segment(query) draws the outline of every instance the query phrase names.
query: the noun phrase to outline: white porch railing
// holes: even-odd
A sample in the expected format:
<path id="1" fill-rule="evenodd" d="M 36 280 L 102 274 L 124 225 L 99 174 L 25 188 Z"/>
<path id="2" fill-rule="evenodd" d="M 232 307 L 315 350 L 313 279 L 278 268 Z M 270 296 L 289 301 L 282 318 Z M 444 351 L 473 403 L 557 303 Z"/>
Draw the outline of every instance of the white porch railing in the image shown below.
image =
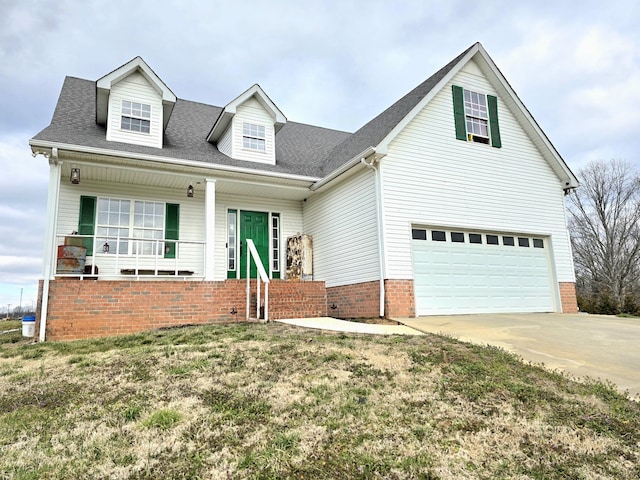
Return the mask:
<path id="1" fill-rule="evenodd" d="M 250 317 L 250 280 L 251 260 L 253 259 L 256 265 L 258 274 L 256 277 L 257 286 L 256 303 L 256 319 L 260 319 L 261 295 L 260 280 L 265 284 L 264 303 L 264 321 L 268 321 L 268 296 L 269 279 L 254 243 L 251 239 L 247 239 L 247 266 L 246 277 L 247 281 L 246 294 L 246 320 L 248 321 Z"/>
<path id="2" fill-rule="evenodd" d="M 133 237 L 111 237 L 92 235 L 57 235 L 57 245 L 78 246 L 90 239 L 93 244 L 91 251 L 87 251 L 86 264 L 87 268 L 79 272 L 69 272 L 54 265 L 55 277 L 94 278 L 133 278 L 138 279 L 143 278 L 166 277 L 188 279 L 203 279 L 205 270 L 205 241 L 168 240 L 160 239 L 144 239 Z M 173 249 L 173 258 L 165 258 L 165 252 L 166 248 Z"/>

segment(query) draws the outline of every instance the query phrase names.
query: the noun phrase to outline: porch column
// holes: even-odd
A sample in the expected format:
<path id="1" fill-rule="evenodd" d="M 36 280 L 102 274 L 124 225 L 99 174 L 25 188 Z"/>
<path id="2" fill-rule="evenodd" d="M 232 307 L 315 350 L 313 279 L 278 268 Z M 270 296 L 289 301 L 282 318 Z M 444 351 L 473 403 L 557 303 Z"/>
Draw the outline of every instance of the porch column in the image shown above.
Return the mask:
<path id="1" fill-rule="evenodd" d="M 50 171 L 49 172 L 48 197 L 47 202 L 47 213 L 46 218 L 43 261 L 43 279 L 53 279 L 55 274 L 56 267 L 57 247 L 57 239 L 56 235 L 57 231 L 58 207 L 60 187 L 60 179 L 62 162 L 58 160 L 56 147 L 49 160 Z"/>
<path id="2" fill-rule="evenodd" d="M 215 230 L 216 180 L 208 178 L 205 181 L 205 281 L 214 281 L 215 253 Z"/>

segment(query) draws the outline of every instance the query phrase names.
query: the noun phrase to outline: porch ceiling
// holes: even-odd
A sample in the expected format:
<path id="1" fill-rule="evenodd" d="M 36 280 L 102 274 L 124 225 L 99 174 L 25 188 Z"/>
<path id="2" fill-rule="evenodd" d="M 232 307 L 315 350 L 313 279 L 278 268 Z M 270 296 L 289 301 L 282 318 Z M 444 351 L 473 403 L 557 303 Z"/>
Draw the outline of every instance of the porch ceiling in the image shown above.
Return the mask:
<path id="1" fill-rule="evenodd" d="M 62 181 L 69 181 L 72 166 L 80 168 L 81 182 L 127 184 L 162 188 L 186 190 L 190 184 L 194 187 L 196 197 L 204 198 L 205 186 L 205 178 L 216 179 L 216 192 L 220 193 L 265 198 L 296 200 L 302 200 L 308 197 L 313 193 L 309 189 L 310 182 L 298 181 L 286 179 L 263 177 L 256 175 L 233 175 L 225 172 L 213 175 L 209 172 L 198 169 L 183 169 L 179 171 L 161 166 L 153 165 L 153 170 L 149 169 L 149 165 L 138 162 L 129 162 L 116 165 L 108 165 L 91 162 L 86 159 L 79 160 L 67 159 L 62 166 Z"/>

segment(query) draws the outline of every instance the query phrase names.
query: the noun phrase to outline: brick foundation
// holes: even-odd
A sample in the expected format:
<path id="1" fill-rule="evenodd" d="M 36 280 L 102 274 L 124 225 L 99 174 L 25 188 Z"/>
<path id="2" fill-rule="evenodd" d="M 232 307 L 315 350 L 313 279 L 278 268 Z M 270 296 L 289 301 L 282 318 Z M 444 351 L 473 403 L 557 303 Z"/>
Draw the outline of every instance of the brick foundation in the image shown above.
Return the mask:
<path id="1" fill-rule="evenodd" d="M 341 318 L 374 318 L 379 317 L 380 309 L 379 300 L 380 290 L 378 281 L 347 285 L 327 288 L 327 311 L 329 315 Z M 413 280 L 385 280 L 385 317 L 415 317 Z M 330 309 L 335 304 L 337 309 Z"/>
<path id="2" fill-rule="evenodd" d="M 380 290 L 379 281 L 373 281 L 348 285 L 332 287 L 327 288 L 327 311 L 330 316 L 341 318 L 375 318 L 379 317 L 380 309 Z M 337 307 L 334 309 L 330 308 L 333 304 Z"/>
<path id="3" fill-rule="evenodd" d="M 414 290 L 414 284 L 413 280 L 385 280 L 385 314 L 387 318 L 400 317 L 415 317 Z"/>
<path id="4" fill-rule="evenodd" d="M 230 280 L 218 282 L 174 281 L 99 281 L 67 279 L 58 279 L 50 283 L 46 338 L 50 340 L 68 340 L 134 333 L 158 328 L 188 324 L 224 323 L 244 320 L 246 309 L 246 280 Z M 326 315 L 326 291 L 324 282 L 303 282 L 272 280 L 269 286 L 269 319 L 293 317 L 314 317 Z M 255 318 L 255 280 L 252 284 L 251 316 Z M 41 309 L 42 281 L 38 301 L 38 313 Z M 230 313 L 234 306 L 237 311 L 236 316 Z M 35 327 L 39 330 L 40 313 Z"/>
<path id="5" fill-rule="evenodd" d="M 559 282 L 560 297 L 561 301 L 562 313 L 578 313 L 578 309 L 576 293 L 575 284 L 574 282 Z"/>

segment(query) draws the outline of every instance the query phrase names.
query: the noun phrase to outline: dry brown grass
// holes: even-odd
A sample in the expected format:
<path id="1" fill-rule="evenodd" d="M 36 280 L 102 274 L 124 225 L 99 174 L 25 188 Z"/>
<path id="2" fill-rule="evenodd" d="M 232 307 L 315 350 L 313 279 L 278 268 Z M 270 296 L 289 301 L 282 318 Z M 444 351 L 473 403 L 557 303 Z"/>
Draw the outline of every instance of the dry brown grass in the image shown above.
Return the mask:
<path id="1" fill-rule="evenodd" d="M 640 407 L 608 386 L 595 382 L 580 384 L 521 362 L 499 349 L 474 346 L 437 336 L 406 337 L 333 334 L 277 324 L 244 324 L 180 329 L 95 341 L 26 345 L 7 343 L 0 348 L 0 478 L 398 478 L 638 478 L 640 474 Z"/>

